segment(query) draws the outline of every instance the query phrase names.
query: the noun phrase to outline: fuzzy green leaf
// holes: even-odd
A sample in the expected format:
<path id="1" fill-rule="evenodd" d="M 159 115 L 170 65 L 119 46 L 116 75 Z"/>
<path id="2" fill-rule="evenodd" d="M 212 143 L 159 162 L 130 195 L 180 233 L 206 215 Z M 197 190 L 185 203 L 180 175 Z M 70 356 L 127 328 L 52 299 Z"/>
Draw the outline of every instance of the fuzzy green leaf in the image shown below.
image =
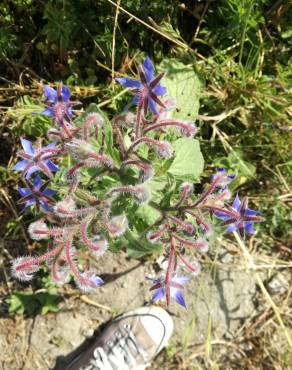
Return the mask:
<path id="1" fill-rule="evenodd" d="M 164 59 L 159 68 L 160 71 L 165 71 L 166 75 L 162 81 L 162 85 L 167 88 L 167 95 L 175 99 L 177 104 L 177 108 L 173 113 L 173 117 L 189 120 L 194 120 L 197 118 L 199 107 L 199 100 L 201 83 L 193 68 L 182 63 L 174 59 Z"/>
<path id="2" fill-rule="evenodd" d="M 180 138 L 173 143 L 173 147 L 176 154 L 174 159 L 169 169 L 168 168 L 168 173 L 172 174 L 176 180 L 183 181 L 187 181 L 185 180 L 196 182 L 199 178 L 203 170 L 204 160 L 202 154 L 200 150 L 200 146 L 198 141 L 191 138 Z"/>

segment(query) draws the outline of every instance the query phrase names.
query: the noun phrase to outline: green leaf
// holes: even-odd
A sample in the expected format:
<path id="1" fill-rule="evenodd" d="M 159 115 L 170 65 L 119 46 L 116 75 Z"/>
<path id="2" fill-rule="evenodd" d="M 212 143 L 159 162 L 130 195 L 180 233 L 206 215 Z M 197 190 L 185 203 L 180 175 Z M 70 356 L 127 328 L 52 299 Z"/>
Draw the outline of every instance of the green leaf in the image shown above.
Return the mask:
<path id="1" fill-rule="evenodd" d="M 129 257 L 136 258 L 140 258 L 144 256 L 153 254 L 155 252 L 161 252 L 161 245 L 155 244 L 150 244 L 145 237 L 145 236 L 142 237 L 131 231 L 127 231 L 126 236 L 128 244 L 127 247 L 127 254 Z"/>
<path id="2" fill-rule="evenodd" d="M 154 208 L 147 204 L 142 204 L 144 205 L 140 205 L 136 212 L 135 216 L 139 217 L 149 225 L 151 225 L 157 221 L 160 217 L 160 212 L 159 212 Z"/>
<path id="3" fill-rule="evenodd" d="M 151 193 L 151 200 L 158 202 L 163 198 L 163 191 L 167 183 L 167 179 L 166 176 L 161 176 L 158 178 L 155 177 L 145 182 L 144 185 L 146 186 L 150 189 Z"/>
<path id="4" fill-rule="evenodd" d="M 39 313 L 45 314 L 49 312 L 58 312 L 59 308 L 58 304 L 61 298 L 55 294 L 47 292 L 39 293 L 35 294 L 35 293 L 31 291 L 25 292 L 14 291 L 11 295 L 7 300 L 9 307 L 9 314 L 25 314 L 31 316 Z"/>
<path id="5" fill-rule="evenodd" d="M 176 153 L 175 157 L 169 169 L 168 168 L 168 173 L 173 175 L 177 180 L 182 181 L 190 181 L 197 182 L 203 170 L 204 160 L 202 154 L 200 150 L 200 146 L 198 141 L 191 138 L 180 138 L 173 143 L 173 147 Z"/>
<path id="6" fill-rule="evenodd" d="M 177 104 L 177 108 L 173 113 L 173 117 L 189 120 L 194 120 L 197 118 L 199 107 L 199 100 L 201 83 L 193 68 L 182 63 L 174 59 L 164 59 L 159 68 L 160 71 L 165 71 L 166 75 L 162 81 L 162 85 L 167 88 L 167 95 L 175 99 Z"/>

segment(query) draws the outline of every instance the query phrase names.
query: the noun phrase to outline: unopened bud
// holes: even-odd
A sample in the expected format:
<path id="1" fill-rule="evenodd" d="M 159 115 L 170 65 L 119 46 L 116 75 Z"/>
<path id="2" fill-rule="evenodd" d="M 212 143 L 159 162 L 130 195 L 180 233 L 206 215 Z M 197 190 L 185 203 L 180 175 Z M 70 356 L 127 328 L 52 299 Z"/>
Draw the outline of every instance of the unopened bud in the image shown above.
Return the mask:
<path id="1" fill-rule="evenodd" d="M 87 156 L 91 153 L 94 153 L 94 149 L 92 145 L 88 142 L 84 140 L 73 138 L 70 142 L 66 143 L 65 147 L 70 153 L 75 160 L 85 160 L 89 157 Z"/>
<path id="2" fill-rule="evenodd" d="M 87 127 L 91 126 L 95 127 L 100 128 L 104 125 L 104 119 L 101 114 L 100 114 L 96 112 L 92 112 L 94 113 L 89 113 L 86 117 L 83 124 L 87 126 Z"/>
<path id="3" fill-rule="evenodd" d="M 18 279 L 22 281 L 29 281 L 33 278 L 33 274 L 37 271 L 39 270 L 39 268 L 38 264 L 33 264 L 31 263 L 33 259 L 30 257 L 17 257 L 13 262 L 11 268 L 12 274 Z"/>
<path id="4" fill-rule="evenodd" d="M 33 240 L 37 240 L 48 239 L 49 235 L 48 234 L 48 230 L 49 230 L 45 222 L 40 220 L 34 222 L 29 225 L 28 230 L 30 236 Z"/>
<path id="5" fill-rule="evenodd" d="M 170 144 L 169 142 L 165 141 L 160 141 L 156 148 L 158 155 L 162 157 L 163 158 L 169 158 L 173 156 L 174 154 L 174 150 Z"/>
<path id="6" fill-rule="evenodd" d="M 76 205 L 74 201 L 71 197 L 67 197 L 67 198 L 63 200 L 56 203 L 54 207 L 54 210 L 55 214 L 61 218 L 67 218 L 70 214 L 71 213 L 75 211 L 76 207 Z"/>
<path id="7" fill-rule="evenodd" d="M 118 237 L 124 234 L 128 227 L 128 220 L 126 216 L 124 215 L 119 215 L 114 217 L 113 217 L 107 225 L 106 225 L 112 237 Z"/>

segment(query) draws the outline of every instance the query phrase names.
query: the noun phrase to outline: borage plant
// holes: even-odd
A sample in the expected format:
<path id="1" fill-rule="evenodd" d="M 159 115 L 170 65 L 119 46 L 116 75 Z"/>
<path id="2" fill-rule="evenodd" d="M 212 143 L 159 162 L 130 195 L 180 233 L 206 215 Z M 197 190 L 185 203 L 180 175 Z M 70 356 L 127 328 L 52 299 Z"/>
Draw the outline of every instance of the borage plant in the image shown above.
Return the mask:
<path id="1" fill-rule="evenodd" d="M 229 205 L 231 196 L 229 184 L 235 176 L 221 168 L 214 174 L 201 194 L 195 194 L 194 187 L 203 166 L 203 161 L 197 140 L 193 138 L 198 130 L 194 123 L 177 117 L 176 100 L 167 95 L 166 87 L 162 86 L 164 73 L 154 76 L 154 68 L 148 56 L 138 70 L 139 79 L 117 78 L 120 84 L 130 89 L 134 96 L 131 104 L 137 106 L 136 113 L 127 110 L 121 114 L 114 116 L 111 123 L 96 105 L 90 105 L 86 111 L 74 119 L 69 89 L 60 83 L 56 89 L 44 85 L 46 107 L 42 113 L 51 117 L 53 126 L 46 134 L 51 144 L 43 145 L 40 137 L 34 145 L 29 140 L 21 138 L 22 149 L 18 154 L 22 159 L 13 168 L 18 171 L 22 171 L 27 187 L 18 189 L 22 197 L 18 202 L 26 207 L 35 206 L 44 212 L 37 221 L 30 224 L 28 229 L 30 237 L 35 240 L 49 239 L 46 253 L 36 257 L 27 256 L 19 257 L 13 262 L 12 268 L 14 276 L 23 281 L 29 281 L 44 262 L 49 268 L 56 284 L 65 284 L 73 276 L 79 288 L 86 292 L 104 283 L 93 267 L 80 269 L 77 262 L 80 251 L 86 248 L 94 258 L 103 255 L 109 247 L 128 244 L 129 250 L 136 256 L 162 249 L 163 259 L 167 266 L 165 274 L 153 280 L 151 303 L 165 296 L 168 305 L 171 299 L 186 307 L 183 291 L 184 284 L 191 278 L 183 275 L 183 269 L 195 276 L 199 274 L 201 268 L 195 255 L 207 252 L 214 222 L 221 222 L 228 232 L 238 231 L 244 239 L 246 233 L 254 233 L 253 223 L 262 220 L 255 211 L 249 208 L 247 197 L 240 201 L 238 194 Z M 58 192 L 47 187 L 50 183 L 58 188 Z"/>

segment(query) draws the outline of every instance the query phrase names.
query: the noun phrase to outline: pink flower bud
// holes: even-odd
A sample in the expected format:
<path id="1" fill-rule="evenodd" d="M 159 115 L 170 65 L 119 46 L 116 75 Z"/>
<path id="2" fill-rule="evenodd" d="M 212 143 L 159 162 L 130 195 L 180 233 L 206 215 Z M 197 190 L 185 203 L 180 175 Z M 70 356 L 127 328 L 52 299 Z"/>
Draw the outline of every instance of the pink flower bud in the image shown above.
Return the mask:
<path id="1" fill-rule="evenodd" d="M 194 189 L 194 185 L 193 184 L 188 182 L 185 182 L 181 184 L 180 188 L 180 192 L 186 197 L 192 193 L 193 193 Z"/>
<path id="2" fill-rule="evenodd" d="M 84 292 L 89 292 L 93 290 L 102 284 L 103 284 L 103 280 L 99 277 L 98 277 L 94 271 L 88 271 L 81 273 L 76 281 L 76 283 L 77 287 Z"/>
<path id="3" fill-rule="evenodd" d="M 136 201 L 140 204 L 146 203 L 150 200 L 151 196 L 150 190 L 146 187 L 142 185 L 132 186 L 133 191 L 133 195 L 135 196 Z"/>
<path id="4" fill-rule="evenodd" d="M 128 227 L 128 220 L 126 216 L 124 215 L 119 215 L 112 218 L 109 223 L 106 224 L 107 227 L 111 236 L 114 237 L 118 237 L 124 234 Z"/>
<path id="5" fill-rule="evenodd" d="M 180 125 L 180 130 L 182 135 L 188 137 L 193 137 L 195 136 L 197 132 L 197 128 L 193 123 L 185 122 Z"/>
<path id="6" fill-rule="evenodd" d="M 66 143 L 65 147 L 69 152 L 75 160 L 85 160 L 87 159 L 89 154 L 95 152 L 95 151 L 92 145 L 88 142 L 84 140 L 73 138 L 70 142 Z"/>
<path id="7" fill-rule="evenodd" d="M 97 257 L 102 256 L 108 249 L 109 245 L 107 240 L 105 239 L 100 239 L 102 238 L 98 235 L 91 238 L 91 242 L 95 245 L 96 249 L 91 249 L 92 254 Z"/>
<path id="8" fill-rule="evenodd" d="M 65 218 L 69 217 L 71 213 L 75 211 L 76 207 L 76 205 L 72 197 L 67 197 L 67 198 L 63 200 L 56 203 L 54 207 L 54 210 L 55 214 L 61 218 Z"/>
<path id="9" fill-rule="evenodd" d="M 169 142 L 165 141 L 159 141 L 155 148 L 159 156 L 160 156 L 163 158 L 169 158 L 173 156 L 174 154 L 174 150 L 170 144 Z"/>
<path id="10" fill-rule="evenodd" d="M 30 234 L 31 239 L 36 240 L 48 239 L 49 237 L 49 230 L 45 222 L 41 220 L 39 220 L 30 224 L 28 228 L 29 236 Z"/>
<path id="11" fill-rule="evenodd" d="M 204 237 L 199 237 L 196 241 L 197 244 L 198 242 L 197 249 L 197 250 L 201 252 L 201 253 L 205 253 L 208 252 L 209 248 L 209 244 L 206 239 L 202 238 Z"/>
<path id="12" fill-rule="evenodd" d="M 50 261 L 47 264 L 51 269 L 52 276 L 54 281 L 57 285 L 63 285 L 69 282 L 70 280 L 70 269 L 67 263 L 66 264 L 64 259 L 60 261 L 60 258 L 56 259 L 52 260 L 54 261 Z"/>
<path id="13" fill-rule="evenodd" d="M 11 268 L 12 274 L 18 279 L 22 281 L 30 281 L 33 277 L 34 273 L 38 271 L 40 269 L 39 268 L 38 264 L 30 264 L 33 260 L 33 258 L 29 257 L 17 257 L 13 262 Z"/>
<path id="14" fill-rule="evenodd" d="M 94 113 L 89 113 L 86 117 L 83 124 L 87 126 L 87 127 L 91 126 L 95 127 L 100 128 L 104 125 L 104 119 L 101 114 L 100 114 L 96 112 L 92 112 Z"/>

